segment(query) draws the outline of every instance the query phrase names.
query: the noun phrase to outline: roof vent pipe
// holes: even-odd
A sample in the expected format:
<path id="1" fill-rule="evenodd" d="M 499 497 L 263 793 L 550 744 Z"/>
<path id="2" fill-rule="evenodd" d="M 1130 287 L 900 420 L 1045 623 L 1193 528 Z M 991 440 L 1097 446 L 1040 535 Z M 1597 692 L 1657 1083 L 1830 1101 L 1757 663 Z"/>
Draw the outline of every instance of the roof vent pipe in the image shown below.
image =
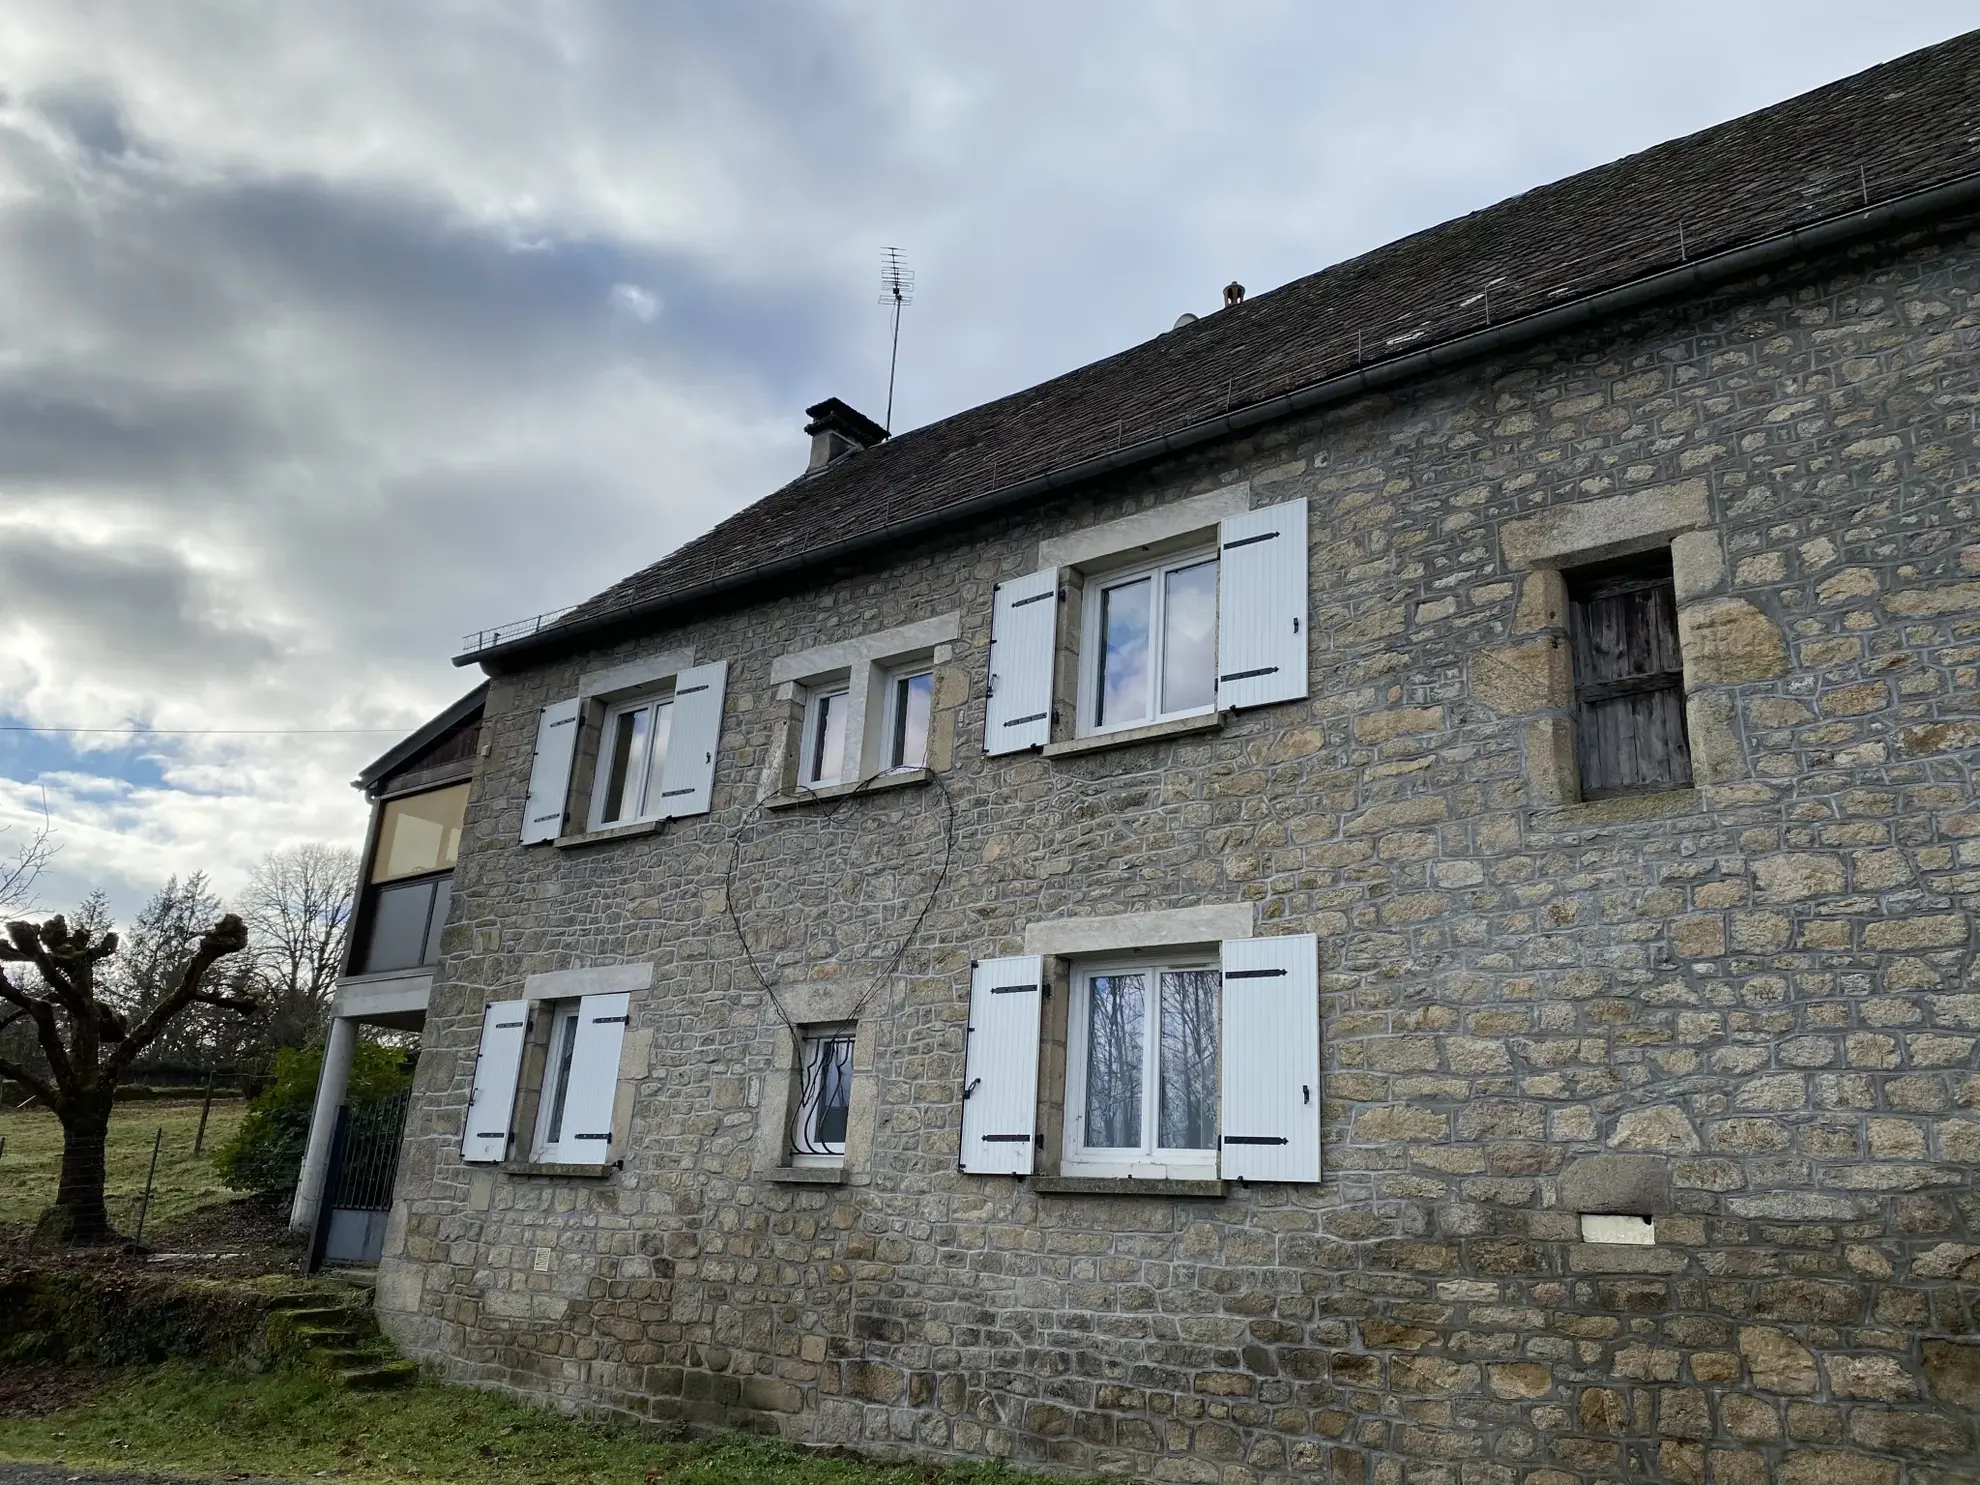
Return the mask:
<path id="1" fill-rule="evenodd" d="M 1185 312 L 1176 319 L 1171 330 L 1180 330 L 1186 326 L 1197 322 L 1199 317 L 1192 312 Z"/>
<path id="2" fill-rule="evenodd" d="M 1245 289 L 1242 284 L 1234 280 L 1223 289 L 1223 303 L 1226 308 L 1233 307 L 1241 303 L 1245 296 Z"/>
<path id="3" fill-rule="evenodd" d="M 806 409 L 810 421 L 803 430 L 813 438 L 807 473 L 815 473 L 848 454 L 876 445 L 890 436 L 885 429 L 838 398 L 829 398 Z"/>

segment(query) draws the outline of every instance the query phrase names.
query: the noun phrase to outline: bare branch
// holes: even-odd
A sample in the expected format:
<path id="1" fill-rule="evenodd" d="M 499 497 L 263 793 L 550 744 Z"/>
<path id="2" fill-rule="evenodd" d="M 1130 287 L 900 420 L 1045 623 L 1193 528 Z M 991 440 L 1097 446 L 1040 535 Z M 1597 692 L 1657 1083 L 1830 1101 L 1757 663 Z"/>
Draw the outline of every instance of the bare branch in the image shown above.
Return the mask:
<path id="1" fill-rule="evenodd" d="M 60 1100 L 57 1091 L 22 1065 L 0 1057 L 0 1077 L 14 1081 L 26 1087 L 37 1098 L 52 1109 L 56 1107 Z"/>
<path id="2" fill-rule="evenodd" d="M 136 1028 L 132 1029 L 105 1065 L 106 1081 L 114 1083 L 143 1049 L 152 1043 L 179 1012 L 200 995 L 203 978 L 214 963 L 223 957 L 240 951 L 247 943 L 247 930 L 239 916 L 229 913 L 204 934 L 174 986 Z"/>
<path id="3" fill-rule="evenodd" d="M 44 791 L 41 822 L 15 852 L 11 860 L 0 866 L 0 910 L 18 910 L 32 907 L 35 882 L 58 848 L 53 839 L 53 829 Z"/>
<path id="4" fill-rule="evenodd" d="M 202 990 L 192 994 L 189 998 L 192 1002 L 235 1010 L 243 1014 L 254 1014 L 263 1009 L 260 1000 L 254 996 L 236 996 Z"/>

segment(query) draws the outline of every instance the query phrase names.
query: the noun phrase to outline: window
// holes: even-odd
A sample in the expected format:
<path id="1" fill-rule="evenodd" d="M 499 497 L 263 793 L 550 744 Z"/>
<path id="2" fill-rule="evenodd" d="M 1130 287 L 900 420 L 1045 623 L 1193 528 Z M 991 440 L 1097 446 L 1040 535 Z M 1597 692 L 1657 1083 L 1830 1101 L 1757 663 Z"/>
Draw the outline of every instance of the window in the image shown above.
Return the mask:
<path id="1" fill-rule="evenodd" d="M 609 993 L 538 1003 L 541 1042 L 542 1062 L 530 1158 L 543 1163 L 597 1165 L 611 1159 L 612 1122 L 623 1036 L 628 1019 L 629 996 Z"/>
<path id="2" fill-rule="evenodd" d="M 799 1166 L 835 1166 L 843 1163 L 849 1118 L 855 1036 L 850 1026 L 809 1029 L 802 1038 L 799 1068 L 799 1090 L 791 1132 L 791 1164 Z"/>
<path id="3" fill-rule="evenodd" d="M 838 784 L 844 773 L 848 713 L 850 708 L 849 688 L 843 685 L 831 689 L 818 688 L 808 693 L 799 781 L 810 788 Z"/>
<path id="4" fill-rule="evenodd" d="M 594 792 L 594 828 L 645 820 L 660 816 L 664 773 L 671 740 L 674 705 L 672 696 L 642 700 L 616 707 L 607 714 L 601 739 L 598 788 Z"/>
<path id="5" fill-rule="evenodd" d="M 1585 800 L 1688 786 L 1692 775 L 1683 704 L 1683 674 L 1678 641 L 1671 561 L 1667 550 L 1654 555 L 1565 574 L 1570 601 L 1577 747 L 1582 795 Z"/>
<path id="6" fill-rule="evenodd" d="M 895 673 L 889 677 L 883 727 L 885 766 L 889 769 L 918 769 L 925 766 L 933 693 L 933 673 L 931 669 L 922 667 Z"/>
<path id="7" fill-rule="evenodd" d="M 1218 559 L 1214 551 L 1194 553 L 1156 566 L 1095 581 L 1088 587 L 1081 682 L 1083 731 L 1102 732 L 1206 712 L 1217 703 Z"/>
<path id="8" fill-rule="evenodd" d="M 436 962 L 450 901 L 451 873 L 456 861 L 469 785 L 462 784 L 385 801 L 380 808 L 376 841 L 362 906 L 353 974 L 375 974 L 416 968 Z"/>
<path id="9" fill-rule="evenodd" d="M 1190 962 L 1129 962 L 1086 968 L 1075 976 L 1069 1028 L 1065 1166 L 1067 1173 L 1188 1177 L 1216 1173 L 1219 1124 L 1218 1021 L 1222 976 L 1214 963 Z"/>

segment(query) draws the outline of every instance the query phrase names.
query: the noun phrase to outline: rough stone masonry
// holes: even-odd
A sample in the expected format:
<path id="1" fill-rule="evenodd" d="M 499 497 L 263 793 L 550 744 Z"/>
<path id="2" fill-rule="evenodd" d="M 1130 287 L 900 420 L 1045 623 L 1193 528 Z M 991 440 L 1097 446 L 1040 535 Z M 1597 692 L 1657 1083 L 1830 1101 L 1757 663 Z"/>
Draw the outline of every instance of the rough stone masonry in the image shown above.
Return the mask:
<path id="1" fill-rule="evenodd" d="M 1348 1485 L 1558 1485 L 1628 1478 L 1716 1485 L 1943 1485 L 1980 1478 L 1980 1019 L 1971 910 L 1980 893 L 1980 378 L 1980 232 L 1962 224 L 1837 255 L 1137 471 L 615 647 L 495 678 L 378 1300 L 388 1330 L 451 1377 L 555 1403 L 925 1457 L 971 1456 L 1207 1485 L 1325 1479 Z M 1191 1195 L 1100 1195 L 956 1170 L 970 961 L 1020 950 L 1026 923 L 1210 903 L 1252 904 L 1260 929 L 1317 933 L 1322 951 L 1324 1180 Z M 993 583 L 1033 569 L 1039 541 L 1242 481 L 1254 505 L 1311 501 L 1311 699 L 1234 715 L 1220 728 L 1068 757 L 983 755 L 983 686 Z M 1696 787 L 1657 796 L 1564 803 L 1559 580 L 1544 563 L 1635 520 L 1672 531 Z M 515 844 L 538 707 L 574 691 L 580 670 L 683 647 L 732 662 L 712 813 L 633 838 L 555 850 Z M 463 1166 L 459 1146 L 482 1006 L 537 971 L 651 962 L 652 988 L 633 994 L 623 1073 L 633 1085 L 624 1167 L 587 1180 Z M 789 724 L 768 679 L 779 654 L 955 611 L 962 631 L 938 672 L 933 767 L 940 784 L 772 812 L 756 809 L 761 779 Z M 733 852 L 738 916 L 767 977 L 796 999 L 858 1009 L 864 1117 L 843 1185 L 781 1182 L 760 1155 L 789 1043 L 723 908 Z M 1582 1242 L 1578 1212 L 1654 1211 L 1653 1246 Z M 933 881 L 953 805 L 953 862 L 895 973 L 879 975 Z"/>

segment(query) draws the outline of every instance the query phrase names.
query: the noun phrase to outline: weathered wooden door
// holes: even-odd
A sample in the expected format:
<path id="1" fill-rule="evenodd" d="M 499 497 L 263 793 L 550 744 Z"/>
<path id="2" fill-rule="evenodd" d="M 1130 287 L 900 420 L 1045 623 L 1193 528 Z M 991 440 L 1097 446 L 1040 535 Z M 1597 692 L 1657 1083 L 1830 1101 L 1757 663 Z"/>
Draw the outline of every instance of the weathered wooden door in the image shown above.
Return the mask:
<path id="1" fill-rule="evenodd" d="M 1691 783 L 1691 763 L 1684 717 L 1683 682 L 1670 558 L 1667 552 L 1569 575 L 1579 763 L 1583 798 L 1669 789 Z"/>

